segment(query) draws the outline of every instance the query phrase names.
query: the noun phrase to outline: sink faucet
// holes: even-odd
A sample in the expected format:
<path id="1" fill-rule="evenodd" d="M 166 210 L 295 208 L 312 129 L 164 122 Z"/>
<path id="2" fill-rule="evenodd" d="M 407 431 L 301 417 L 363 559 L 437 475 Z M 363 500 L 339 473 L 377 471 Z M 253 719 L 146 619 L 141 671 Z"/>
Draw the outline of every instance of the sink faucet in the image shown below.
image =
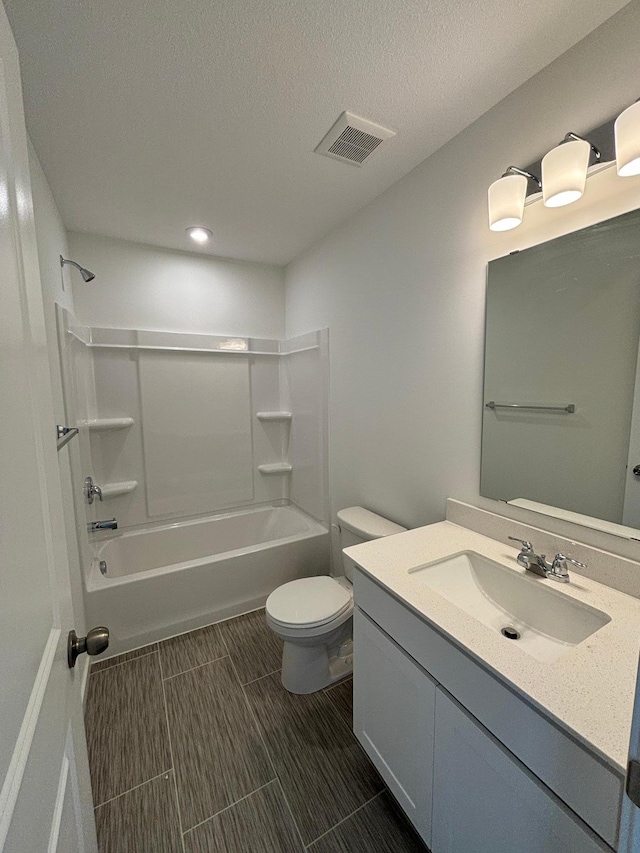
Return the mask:
<path id="1" fill-rule="evenodd" d="M 517 557 L 517 563 L 528 571 L 543 577 L 560 582 L 570 582 L 570 576 L 566 566 L 568 562 L 579 568 L 586 568 L 586 564 L 558 552 L 551 563 L 547 562 L 545 555 L 536 554 L 530 542 L 509 535 L 510 540 L 521 543 L 521 550 Z"/>
<path id="2" fill-rule="evenodd" d="M 114 519 L 99 521 L 93 521 L 89 522 L 87 526 L 88 532 L 93 532 L 101 530 L 115 530 L 118 528 L 118 524 L 115 518 Z"/>

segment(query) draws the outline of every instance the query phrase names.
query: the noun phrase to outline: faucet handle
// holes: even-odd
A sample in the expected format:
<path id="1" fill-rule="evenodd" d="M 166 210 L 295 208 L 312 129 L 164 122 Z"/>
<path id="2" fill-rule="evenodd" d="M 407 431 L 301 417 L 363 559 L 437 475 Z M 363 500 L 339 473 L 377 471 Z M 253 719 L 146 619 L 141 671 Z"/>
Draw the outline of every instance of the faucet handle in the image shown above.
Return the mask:
<path id="1" fill-rule="evenodd" d="M 533 548 L 531 542 L 516 537 L 508 536 L 508 539 L 520 543 L 522 547 L 522 551 L 528 553 L 533 553 Z"/>
<path id="2" fill-rule="evenodd" d="M 554 571 L 561 570 L 566 571 L 566 563 L 570 563 L 579 568 L 586 568 L 587 565 L 579 561 L 560 553 L 557 553 L 553 561 L 552 567 Z"/>

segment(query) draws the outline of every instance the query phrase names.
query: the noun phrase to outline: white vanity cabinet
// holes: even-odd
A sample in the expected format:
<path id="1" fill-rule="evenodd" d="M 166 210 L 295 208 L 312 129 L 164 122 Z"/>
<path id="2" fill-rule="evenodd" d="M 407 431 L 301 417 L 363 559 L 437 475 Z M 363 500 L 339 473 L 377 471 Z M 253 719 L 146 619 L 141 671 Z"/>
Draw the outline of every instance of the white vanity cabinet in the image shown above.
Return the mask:
<path id="1" fill-rule="evenodd" d="M 358 664 L 354 671 L 354 731 L 378 771 L 426 843 L 430 844 L 436 701 L 436 683 L 405 653 L 357 609 L 354 613 L 354 643 L 358 650 Z"/>
<path id="2" fill-rule="evenodd" d="M 622 781 L 596 757 L 486 671 L 384 589 L 359 570 L 355 572 L 354 651 L 354 729 L 356 736 L 432 853 L 601 853 L 615 849 Z"/>

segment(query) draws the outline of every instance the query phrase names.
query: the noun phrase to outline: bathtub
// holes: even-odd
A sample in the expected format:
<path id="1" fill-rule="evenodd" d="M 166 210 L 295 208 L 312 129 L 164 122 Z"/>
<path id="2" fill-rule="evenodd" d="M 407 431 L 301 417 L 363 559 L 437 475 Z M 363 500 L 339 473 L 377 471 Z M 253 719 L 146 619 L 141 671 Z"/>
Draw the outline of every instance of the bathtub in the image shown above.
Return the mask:
<path id="1" fill-rule="evenodd" d="M 188 521 L 161 525 L 114 534 L 97 545 L 96 555 L 85 581 L 85 599 L 87 626 L 106 625 L 111 635 L 108 657 L 261 607 L 272 590 L 292 579 L 329 573 L 329 534 L 325 527 L 293 506 L 261 506 Z M 100 561 L 106 562 L 106 575 L 100 572 Z"/>

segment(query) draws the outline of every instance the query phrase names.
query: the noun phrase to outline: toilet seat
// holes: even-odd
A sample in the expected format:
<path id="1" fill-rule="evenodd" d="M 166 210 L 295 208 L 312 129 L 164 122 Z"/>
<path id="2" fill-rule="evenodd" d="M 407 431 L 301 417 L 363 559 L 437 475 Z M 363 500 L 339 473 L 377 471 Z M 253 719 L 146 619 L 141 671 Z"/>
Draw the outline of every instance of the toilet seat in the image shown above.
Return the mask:
<path id="1" fill-rule="evenodd" d="M 291 581 L 281 586 L 272 592 L 266 601 L 266 611 L 272 622 L 285 628 L 316 628 L 331 622 L 336 619 L 352 606 L 352 596 L 349 590 L 332 577 L 326 576 L 318 576 Z"/>

